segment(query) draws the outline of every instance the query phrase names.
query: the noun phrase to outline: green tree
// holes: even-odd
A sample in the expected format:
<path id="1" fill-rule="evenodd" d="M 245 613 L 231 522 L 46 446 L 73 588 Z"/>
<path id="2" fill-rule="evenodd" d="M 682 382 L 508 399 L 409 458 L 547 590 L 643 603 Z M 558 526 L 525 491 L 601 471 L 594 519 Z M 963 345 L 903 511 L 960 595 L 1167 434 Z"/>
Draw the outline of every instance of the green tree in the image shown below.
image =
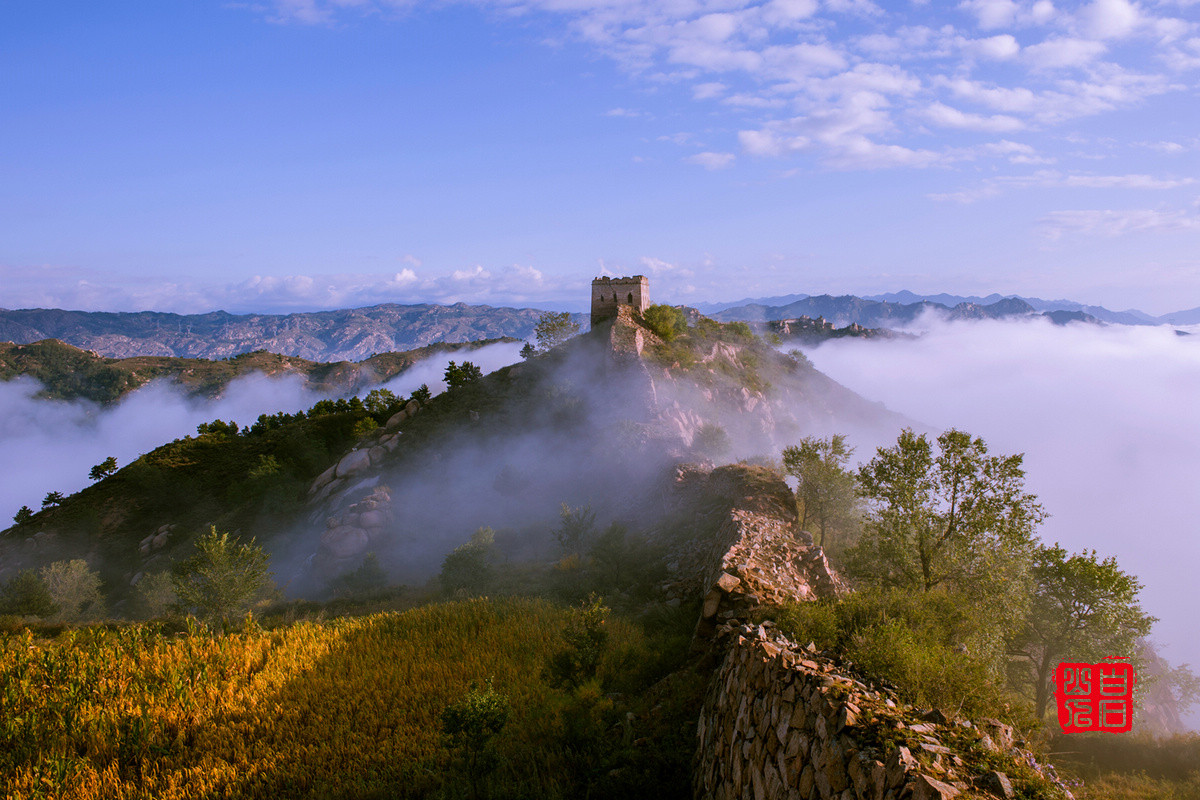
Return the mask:
<path id="1" fill-rule="evenodd" d="M 353 570 L 342 574 L 330 580 L 328 586 L 329 590 L 338 597 L 355 598 L 368 596 L 385 588 L 388 584 L 388 578 L 376 554 L 372 552 L 366 554 L 361 565 Z"/>
<path id="2" fill-rule="evenodd" d="M 248 610 L 253 602 L 264 594 L 270 583 L 268 568 L 269 560 L 263 549 L 252 540 L 243 544 L 226 532 L 219 532 L 213 525 L 208 533 L 196 539 L 194 555 L 172 566 L 172 583 L 181 611 L 193 614 L 207 621 L 226 621 Z"/>
<path id="3" fill-rule="evenodd" d="M 608 643 L 607 617 L 612 611 L 604 605 L 601 597 L 593 592 L 587 600 L 569 611 L 562 635 L 568 647 L 552 656 L 548 666 L 549 679 L 553 685 L 576 687 L 595 677 Z"/>
<path id="4" fill-rule="evenodd" d="M 469 541 L 461 545 L 446 556 L 443 562 L 439 578 L 444 590 L 449 594 L 460 592 L 471 594 L 480 594 L 486 589 L 492 578 L 492 559 L 494 547 L 494 530 L 489 527 L 481 527 L 474 533 Z"/>
<path id="5" fill-rule="evenodd" d="M 48 617 L 56 613 L 58 609 L 53 600 L 47 587 L 37 573 L 32 570 L 24 570 L 0 586 L 0 614 L 37 617 Z"/>
<path id="6" fill-rule="evenodd" d="M 644 313 L 643 318 L 652 331 L 665 341 L 670 341 L 687 332 L 687 324 L 685 315 L 679 309 L 663 304 L 657 304 L 649 307 Z"/>
<path id="7" fill-rule="evenodd" d="M 57 609 L 54 615 L 57 621 L 75 623 L 102 618 L 104 614 L 104 600 L 101 591 L 101 580 L 99 574 L 91 569 L 83 558 L 74 560 L 54 562 L 40 569 L 40 577 Z"/>
<path id="8" fill-rule="evenodd" d="M 1147 635 L 1155 619 L 1142 611 L 1137 597 L 1142 587 L 1137 579 L 1121 570 L 1114 558 L 1100 560 L 1094 550 L 1069 555 L 1065 549 L 1056 545 L 1037 547 L 1031 571 L 1033 589 L 1030 607 L 1024 626 L 1010 642 L 1010 654 L 1018 658 L 1017 681 L 1031 691 L 1038 719 L 1044 719 L 1053 695 L 1052 679 L 1059 662 L 1065 660 L 1091 662 L 1112 655 L 1129 657 L 1134 655 L 1137 640 Z"/>
<path id="9" fill-rule="evenodd" d="M 394 393 L 387 389 L 378 388 L 370 391 L 363 402 L 364 409 L 379 421 L 382 422 L 402 408 L 403 403 Z"/>
<path id="10" fill-rule="evenodd" d="M 537 350 L 532 343 L 526 342 L 520 350 L 520 355 L 522 358 L 527 360 L 537 355 Z"/>
<path id="11" fill-rule="evenodd" d="M 117 461 L 115 457 L 110 456 L 100 463 L 92 467 L 89 473 L 89 480 L 98 481 L 107 478 L 116 472 L 118 467 Z"/>
<path id="12" fill-rule="evenodd" d="M 580 330 L 579 324 L 571 320 L 569 312 L 546 312 L 541 315 L 535 327 L 535 334 L 540 352 L 545 352 L 563 343 L 578 334 Z"/>
<path id="13" fill-rule="evenodd" d="M 18 525 L 22 525 L 31 521 L 34 515 L 34 511 L 27 505 L 23 505 L 14 515 L 13 520 Z"/>
<path id="14" fill-rule="evenodd" d="M 490 678 L 482 687 L 473 681 L 465 696 L 458 701 L 447 706 L 441 714 L 442 734 L 463 763 L 467 777 L 470 799 L 477 800 L 482 796 L 482 788 L 488 774 L 499 764 L 493 748 L 493 740 L 507 724 L 511 709 L 508 698 L 494 689 Z"/>
<path id="15" fill-rule="evenodd" d="M 730 438 L 724 428 L 717 424 L 705 422 L 697 430 L 693 440 L 692 449 L 703 457 L 716 460 L 725 455 L 731 448 Z"/>
<path id="16" fill-rule="evenodd" d="M 210 435 L 228 437 L 236 437 L 239 433 L 239 426 L 235 421 L 231 420 L 227 422 L 217 419 L 207 423 L 202 423 L 197 426 L 197 434 L 201 436 L 206 435 Z"/>
<path id="17" fill-rule="evenodd" d="M 429 403 L 432 395 L 430 390 L 427 384 L 423 384 L 412 392 L 409 399 L 417 401 L 419 405 L 423 406 Z"/>
<path id="18" fill-rule="evenodd" d="M 573 508 L 564 502 L 560 509 L 560 524 L 553 535 L 565 554 L 578 554 L 594 535 L 596 516 L 589 505 Z"/>
<path id="19" fill-rule="evenodd" d="M 64 499 L 64 495 L 60 492 L 56 491 L 52 491 L 47 493 L 42 502 L 42 508 L 44 509 L 60 505 Z"/>
<path id="20" fill-rule="evenodd" d="M 905 428 L 894 447 L 878 449 L 876 457 L 858 471 L 862 494 L 869 504 L 862 537 L 849 555 L 853 572 L 870 583 L 926 592 L 940 586 L 979 597 L 1000 598 L 1024 578 L 1034 541 L 1034 528 L 1047 516 L 1035 496 L 1025 491 L 1021 455 L 989 456 L 984 440 L 951 428 L 936 439 L 937 453 L 926 435 Z"/>
<path id="21" fill-rule="evenodd" d="M 816 526 L 819 534 L 818 544 L 828 548 L 832 532 L 853 532 L 856 528 L 860 519 L 856 478 L 846 467 L 855 448 L 847 446 L 845 435 L 835 434 L 829 438 L 805 437 L 795 446 L 788 447 L 782 452 L 785 471 L 799 480 L 796 495 L 802 506 L 802 527 L 806 529 L 811 524 Z"/>
<path id="22" fill-rule="evenodd" d="M 482 371 L 478 366 L 468 361 L 464 361 L 461 365 L 457 365 L 455 361 L 450 361 L 444 373 L 444 380 L 450 390 L 456 389 L 470 385 L 482 379 Z"/>

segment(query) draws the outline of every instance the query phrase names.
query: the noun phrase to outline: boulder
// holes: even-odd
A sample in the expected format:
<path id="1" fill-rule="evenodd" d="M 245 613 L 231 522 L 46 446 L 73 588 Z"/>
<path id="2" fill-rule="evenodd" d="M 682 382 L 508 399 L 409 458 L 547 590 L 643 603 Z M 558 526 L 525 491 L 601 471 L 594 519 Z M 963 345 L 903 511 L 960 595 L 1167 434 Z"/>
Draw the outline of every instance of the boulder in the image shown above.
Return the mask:
<path id="1" fill-rule="evenodd" d="M 347 558 L 365 553 L 370 543 L 369 538 L 365 532 L 356 528 L 342 527 L 328 531 L 322 537 L 322 546 L 335 558 Z"/>
<path id="2" fill-rule="evenodd" d="M 370 466 L 370 453 L 366 450 L 354 450 L 349 453 L 340 460 L 336 467 L 336 476 L 340 478 L 346 477 L 362 471 Z"/>
<path id="3" fill-rule="evenodd" d="M 337 465 L 335 464 L 323 472 L 316 478 L 308 491 L 310 495 L 314 494 L 333 480 L 336 476 Z"/>

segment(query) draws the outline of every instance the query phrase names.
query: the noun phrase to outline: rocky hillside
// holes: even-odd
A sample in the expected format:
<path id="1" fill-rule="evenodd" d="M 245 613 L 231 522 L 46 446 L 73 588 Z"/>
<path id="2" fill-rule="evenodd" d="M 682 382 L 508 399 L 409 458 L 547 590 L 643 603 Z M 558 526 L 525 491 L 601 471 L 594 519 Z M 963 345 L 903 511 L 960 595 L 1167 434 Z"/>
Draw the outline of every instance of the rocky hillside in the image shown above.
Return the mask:
<path id="1" fill-rule="evenodd" d="M 850 430 L 892 435 L 905 421 L 835 383 L 802 360 L 780 353 L 741 329 L 708 321 L 668 344 L 627 314 L 542 355 L 482 377 L 397 414 L 374 417 L 362 408 L 327 409 L 320 415 L 266 419 L 244 432 L 214 431 L 163 445 L 94 485 L 10 529 L 0 544 L 1 580 L 20 567 L 80 556 L 101 569 L 117 600 L 126 595 L 138 575 L 162 569 L 188 552 L 191 539 L 211 526 L 255 536 L 271 549 L 278 579 L 292 594 L 319 593 L 327 577 L 356 568 L 368 552 L 374 552 L 395 581 L 423 581 L 436 571 L 443 557 L 481 527 L 493 528 L 513 559 L 547 553 L 562 504 L 593 507 L 601 524 L 632 518 L 640 523 L 662 514 L 662 487 L 677 459 L 725 462 L 745 457 L 776 459 L 782 447 L 805 435 Z"/>
<path id="2" fill-rule="evenodd" d="M 282 315 L 234 315 L 221 311 L 191 316 L 157 312 L 118 313 L 71 311 L 56 309 L 0 310 L 0 340 L 24 344 L 54 338 L 105 357 L 163 356 L 220 359 L 260 350 L 317 361 L 362 361 L 376 354 L 410 349 L 440 342 L 465 342 L 504 337 L 530 338 L 541 312 L 536 310 L 457 304 L 446 306 L 430 304 L 412 305 L 385 304 L 364 308 Z"/>
<path id="3" fill-rule="evenodd" d="M 488 344 L 520 341 L 515 339 L 501 339 L 452 344 L 438 343 L 402 352 L 379 353 L 360 361 L 319 362 L 263 351 L 250 352 L 220 360 L 166 356 L 138 356 L 127 358 L 110 358 L 52 339 L 25 344 L 0 342 L 0 380 L 10 380 L 19 376 L 33 377 L 43 385 L 42 396 L 57 399 L 85 399 L 104 404 L 110 403 L 153 380 L 169 380 L 190 395 L 210 398 L 219 396 L 232 379 L 256 373 L 272 376 L 297 375 L 304 379 L 309 389 L 325 394 L 353 395 L 370 386 L 385 382 L 424 359 L 442 354 L 469 353 Z"/>

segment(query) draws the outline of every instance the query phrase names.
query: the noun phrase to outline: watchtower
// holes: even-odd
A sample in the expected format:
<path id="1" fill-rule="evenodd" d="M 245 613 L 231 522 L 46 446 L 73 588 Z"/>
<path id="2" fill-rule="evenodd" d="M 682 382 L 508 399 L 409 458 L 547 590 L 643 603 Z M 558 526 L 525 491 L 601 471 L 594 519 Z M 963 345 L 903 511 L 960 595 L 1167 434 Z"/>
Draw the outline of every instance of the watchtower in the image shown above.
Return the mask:
<path id="1" fill-rule="evenodd" d="M 595 278 L 592 283 L 591 322 L 593 326 L 602 321 L 617 316 L 619 306 L 631 306 L 636 313 L 641 314 L 649 307 L 648 280 L 645 276 L 637 275 L 630 277 L 613 278 L 607 277 Z"/>

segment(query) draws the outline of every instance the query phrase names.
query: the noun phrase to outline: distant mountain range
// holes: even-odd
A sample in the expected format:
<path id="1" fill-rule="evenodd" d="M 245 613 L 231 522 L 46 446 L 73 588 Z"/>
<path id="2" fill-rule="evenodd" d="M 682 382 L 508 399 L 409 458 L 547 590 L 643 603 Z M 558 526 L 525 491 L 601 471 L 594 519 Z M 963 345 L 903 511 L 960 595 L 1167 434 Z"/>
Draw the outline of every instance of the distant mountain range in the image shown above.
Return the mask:
<path id="1" fill-rule="evenodd" d="M 787 318 L 800 316 L 823 317 L 838 325 L 857 324 L 874 326 L 903 323 L 916 319 L 925 309 L 934 308 L 949 312 L 950 318 L 992 318 L 1037 313 L 1042 313 L 1059 322 L 1091 319 L 1097 321 L 1122 325 L 1200 324 L 1200 307 L 1174 312 L 1157 317 L 1135 309 L 1117 311 L 1067 300 L 1051 300 L 994 293 L 985 297 L 945 294 L 918 294 L 906 291 L 861 297 L 799 294 L 741 300 L 729 303 L 699 305 L 698 309 L 704 314 L 728 321 L 737 319 L 749 321 Z"/>
<path id="2" fill-rule="evenodd" d="M 90 312 L 55 309 L 0 310 L 0 340 L 25 344 L 53 338 L 111 359 L 145 356 L 221 359 L 259 350 L 321 362 L 362 361 L 378 353 L 399 352 L 440 342 L 459 343 L 506 337 L 530 339 L 543 310 L 459 303 L 447 306 L 431 304 L 409 305 L 385 304 L 362 308 L 280 315 L 260 314 L 233 315 L 223 311 L 192 315 L 157 312 Z M 840 328 L 856 323 L 871 329 L 908 325 L 929 310 L 938 310 L 951 320 L 987 319 L 1042 315 L 1060 324 L 1072 321 L 1099 322 L 1128 325 L 1200 324 L 1200 307 L 1156 317 L 1137 310 L 1115 311 L 1068 301 L 1008 296 L 967 297 L 947 294 L 923 295 L 906 291 L 868 297 L 794 294 L 696 306 L 700 312 L 721 321 L 763 322 L 804 317 L 823 318 Z M 587 328 L 587 314 L 572 314 L 572 319 Z"/>
<path id="3" fill-rule="evenodd" d="M 255 314 L 235 315 L 220 311 L 193 316 L 158 312 L 90 312 L 50 309 L 0 310 L 0 340 L 23 344 L 53 338 L 109 358 L 152 356 L 221 359 L 259 350 L 321 362 L 365 360 L 376 354 L 402 351 L 437 343 L 458 343 L 506 337 L 529 339 L 543 311 L 530 308 L 517 309 L 458 303 L 451 306 L 386 304 L 357 309 L 278 315 Z M 585 315 L 574 315 L 577 320 L 586 321 Z"/>

